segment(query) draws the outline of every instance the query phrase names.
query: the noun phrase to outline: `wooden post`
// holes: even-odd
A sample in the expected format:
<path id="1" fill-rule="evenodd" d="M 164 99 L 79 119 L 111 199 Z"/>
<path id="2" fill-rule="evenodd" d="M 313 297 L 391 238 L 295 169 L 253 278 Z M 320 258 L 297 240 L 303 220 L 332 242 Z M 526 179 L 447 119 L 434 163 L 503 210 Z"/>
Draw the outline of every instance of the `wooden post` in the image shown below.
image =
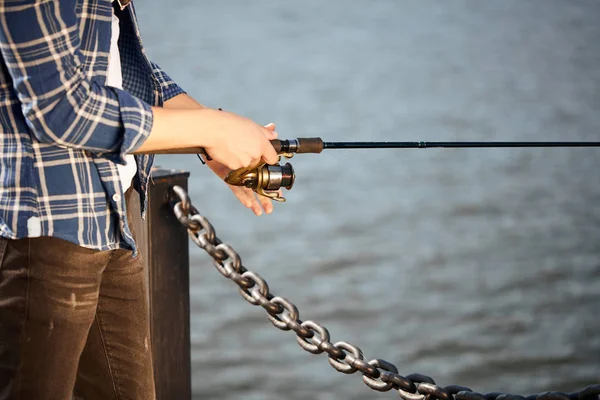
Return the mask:
<path id="1" fill-rule="evenodd" d="M 186 230 L 176 218 L 173 212 L 169 188 L 177 184 L 187 190 L 188 172 L 157 169 L 153 170 L 149 186 L 148 206 L 140 237 L 140 245 L 147 267 L 148 277 L 150 325 L 157 400 L 191 400 L 190 308 L 189 293 L 189 238 Z"/>

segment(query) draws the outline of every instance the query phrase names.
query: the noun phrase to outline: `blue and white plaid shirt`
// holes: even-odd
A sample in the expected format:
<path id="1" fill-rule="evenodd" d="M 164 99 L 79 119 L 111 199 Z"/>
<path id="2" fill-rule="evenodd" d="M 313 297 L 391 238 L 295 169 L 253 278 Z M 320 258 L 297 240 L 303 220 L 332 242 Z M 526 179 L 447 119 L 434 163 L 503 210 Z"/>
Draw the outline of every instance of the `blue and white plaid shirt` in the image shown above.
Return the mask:
<path id="1" fill-rule="evenodd" d="M 138 148 L 149 134 L 153 123 L 151 105 L 158 106 L 163 102 L 183 92 L 157 65 L 150 62 L 144 52 L 134 11 L 131 4 L 123 10 L 116 8 L 121 33 L 119 39 L 124 91 L 105 86 L 110 47 L 112 7 L 111 0 L 0 0 L 0 159 L 0 236 L 11 239 L 40 235 L 58 237 L 88 248 L 103 250 L 119 248 L 136 250 L 125 212 L 125 202 L 116 164 L 124 162 L 125 155 Z M 141 194 L 145 211 L 147 195 L 146 190 L 153 157 L 136 155 L 138 170 L 134 184 Z"/>

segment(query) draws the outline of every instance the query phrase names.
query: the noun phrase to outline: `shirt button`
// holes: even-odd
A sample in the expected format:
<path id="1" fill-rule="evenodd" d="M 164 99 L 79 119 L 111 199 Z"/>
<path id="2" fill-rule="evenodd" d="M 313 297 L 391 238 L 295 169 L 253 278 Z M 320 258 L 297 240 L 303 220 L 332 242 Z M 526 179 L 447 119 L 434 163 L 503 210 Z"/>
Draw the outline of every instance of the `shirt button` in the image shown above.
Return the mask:
<path id="1" fill-rule="evenodd" d="M 113 201 L 118 202 L 122 201 L 121 200 L 121 196 L 118 194 L 114 194 L 112 197 Z"/>

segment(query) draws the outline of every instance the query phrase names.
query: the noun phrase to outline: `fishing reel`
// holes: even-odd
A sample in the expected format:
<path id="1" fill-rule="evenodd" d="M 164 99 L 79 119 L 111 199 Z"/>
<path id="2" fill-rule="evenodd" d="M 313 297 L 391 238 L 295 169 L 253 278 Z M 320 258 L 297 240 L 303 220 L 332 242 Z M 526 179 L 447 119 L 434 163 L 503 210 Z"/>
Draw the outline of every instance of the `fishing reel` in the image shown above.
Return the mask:
<path id="1" fill-rule="evenodd" d="M 295 179 L 295 173 L 291 164 L 280 165 L 279 162 L 273 165 L 269 165 L 263 162 L 256 166 L 245 168 L 241 168 L 230 172 L 224 179 L 226 183 L 236 186 L 243 186 L 251 189 L 259 195 L 264 196 L 279 202 L 284 202 L 286 199 L 279 194 L 279 190 L 283 187 L 288 190 L 292 189 Z M 289 140 L 272 140 L 271 143 L 280 156 L 278 161 L 281 161 L 281 156 L 289 159 L 293 157 L 294 153 L 320 153 L 323 149 L 323 141 L 319 138 L 301 138 Z"/>
<path id="2" fill-rule="evenodd" d="M 255 167 L 243 168 L 230 172 L 225 178 L 225 182 L 231 185 L 239 186 L 243 186 L 251 189 L 258 194 L 279 202 L 284 202 L 286 199 L 279 194 L 279 190 L 283 187 L 288 190 L 292 189 L 295 178 L 295 173 L 291 164 L 287 162 L 284 166 L 277 163 L 273 165 L 269 165 L 264 162 Z M 292 154 L 281 154 L 287 158 L 291 158 Z"/>

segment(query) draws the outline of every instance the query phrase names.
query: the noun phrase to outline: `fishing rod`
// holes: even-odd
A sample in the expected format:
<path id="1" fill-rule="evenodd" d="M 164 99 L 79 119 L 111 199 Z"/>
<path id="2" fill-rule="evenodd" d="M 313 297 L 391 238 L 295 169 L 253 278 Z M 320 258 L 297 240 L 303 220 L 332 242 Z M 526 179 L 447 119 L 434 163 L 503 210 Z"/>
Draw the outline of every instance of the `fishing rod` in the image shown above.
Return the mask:
<path id="1" fill-rule="evenodd" d="M 544 147 L 600 147 L 600 142 L 562 142 L 558 141 L 536 142 L 523 141 L 519 142 L 451 142 L 429 141 L 389 142 L 385 141 L 377 142 L 326 142 L 318 138 L 300 138 L 288 140 L 270 140 L 273 146 L 280 157 L 290 158 L 295 154 L 320 153 L 326 149 L 374 149 L 393 148 L 397 149 L 456 148 L 521 148 Z M 252 189 L 258 194 L 282 202 L 286 199 L 280 195 L 279 190 L 283 187 L 289 190 L 293 187 L 295 179 L 295 173 L 291 164 L 280 165 L 280 162 L 270 165 L 263 162 L 256 166 L 242 168 L 232 171 L 224 178 L 229 185 L 242 186 Z"/>
<path id="2" fill-rule="evenodd" d="M 600 147 L 600 142 L 436 142 L 421 141 L 419 142 L 323 142 L 323 149 L 363 149 L 386 148 L 418 148 L 422 149 L 429 148 L 506 148 L 529 147 Z"/>

